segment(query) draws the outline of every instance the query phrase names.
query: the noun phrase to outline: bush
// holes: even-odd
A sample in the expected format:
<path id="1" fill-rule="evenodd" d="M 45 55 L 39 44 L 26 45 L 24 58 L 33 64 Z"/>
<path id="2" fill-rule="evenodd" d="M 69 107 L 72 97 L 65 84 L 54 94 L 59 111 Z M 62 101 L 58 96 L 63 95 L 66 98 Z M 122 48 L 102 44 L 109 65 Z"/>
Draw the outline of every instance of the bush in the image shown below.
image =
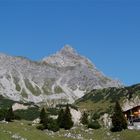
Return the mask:
<path id="1" fill-rule="evenodd" d="M 52 131 L 55 132 L 59 131 L 59 126 L 57 122 L 57 120 L 51 119 L 50 119 L 47 125 L 47 129 Z"/>
<path id="2" fill-rule="evenodd" d="M 95 121 L 90 121 L 88 125 L 88 128 L 97 129 L 101 128 L 101 126 L 97 120 Z"/>
<path id="3" fill-rule="evenodd" d="M 97 113 L 94 113 L 92 116 L 93 121 L 94 120 L 98 120 L 100 117 L 101 116 Z"/>
<path id="4" fill-rule="evenodd" d="M 15 115 L 14 118 L 16 120 L 21 120 L 21 117 L 17 115 Z"/>
<path id="5" fill-rule="evenodd" d="M 44 108 L 43 107 L 40 113 L 40 121 L 41 125 L 37 126 L 37 129 L 43 130 L 46 129 L 50 130 L 54 132 L 60 131 L 59 130 L 59 125 L 57 121 L 58 120 L 55 120 L 49 117 L 50 116 L 46 113 Z"/>
<path id="6" fill-rule="evenodd" d="M 36 127 L 37 129 L 42 130 L 47 129 L 51 131 L 55 132 L 59 131 L 59 126 L 57 122 L 58 121 L 51 118 L 49 118 L 46 122 L 46 124 L 41 124 Z"/>

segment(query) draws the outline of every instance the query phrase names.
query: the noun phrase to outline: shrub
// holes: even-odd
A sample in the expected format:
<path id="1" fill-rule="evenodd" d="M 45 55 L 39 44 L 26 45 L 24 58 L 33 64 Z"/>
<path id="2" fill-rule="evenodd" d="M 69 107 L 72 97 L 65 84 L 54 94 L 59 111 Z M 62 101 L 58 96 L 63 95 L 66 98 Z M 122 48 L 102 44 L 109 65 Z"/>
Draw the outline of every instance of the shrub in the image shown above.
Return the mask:
<path id="1" fill-rule="evenodd" d="M 37 129 L 43 130 L 46 129 L 50 130 L 54 132 L 60 131 L 59 130 L 59 123 L 58 125 L 57 120 L 55 120 L 49 117 L 50 116 L 46 113 L 44 108 L 43 107 L 40 113 L 40 121 L 41 125 L 37 126 Z"/>
<path id="2" fill-rule="evenodd" d="M 16 120 L 21 120 L 21 117 L 17 115 L 15 115 L 14 118 Z"/>
<path id="3" fill-rule="evenodd" d="M 59 126 L 57 122 L 57 120 L 55 120 L 51 118 L 50 120 L 49 118 L 49 121 L 47 125 L 47 129 L 52 131 L 55 132 L 59 131 Z"/>
<path id="4" fill-rule="evenodd" d="M 0 121 L 4 120 L 6 115 L 7 111 L 6 109 L 0 109 Z"/>
<path id="5" fill-rule="evenodd" d="M 88 124 L 88 128 L 97 129 L 101 128 L 101 126 L 97 120 L 93 121 L 90 121 Z"/>
<path id="6" fill-rule="evenodd" d="M 93 121 L 94 120 L 98 120 L 100 117 L 101 116 L 97 113 L 94 113 L 92 116 Z"/>
<path id="7" fill-rule="evenodd" d="M 42 130 L 47 129 L 52 131 L 55 132 L 59 131 L 59 126 L 57 122 L 58 121 L 51 118 L 46 118 L 47 121 L 43 124 L 38 125 L 36 128 L 40 130 Z"/>

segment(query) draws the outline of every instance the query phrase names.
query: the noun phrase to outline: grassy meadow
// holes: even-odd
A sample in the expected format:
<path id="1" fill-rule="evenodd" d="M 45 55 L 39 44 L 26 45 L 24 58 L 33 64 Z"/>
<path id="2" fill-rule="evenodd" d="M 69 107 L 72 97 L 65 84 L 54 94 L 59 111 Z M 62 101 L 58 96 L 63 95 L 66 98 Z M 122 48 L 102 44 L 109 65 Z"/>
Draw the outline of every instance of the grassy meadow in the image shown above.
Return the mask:
<path id="1" fill-rule="evenodd" d="M 87 129 L 82 126 L 72 128 L 72 129 L 68 131 L 64 130 L 61 129 L 60 131 L 55 133 L 50 131 L 41 131 L 36 129 L 36 126 L 32 126 L 30 121 L 15 121 L 7 124 L 3 123 L 0 123 L 0 140 L 16 140 L 13 136 L 16 135 L 20 137 L 17 139 L 18 140 L 71 140 L 75 139 L 84 140 L 140 140 L 140 131 L 130 130 L 126 130 L 121 132 L 113 133 L 112 133 L 108 130 L 103 128 L 98 130 Z"/>

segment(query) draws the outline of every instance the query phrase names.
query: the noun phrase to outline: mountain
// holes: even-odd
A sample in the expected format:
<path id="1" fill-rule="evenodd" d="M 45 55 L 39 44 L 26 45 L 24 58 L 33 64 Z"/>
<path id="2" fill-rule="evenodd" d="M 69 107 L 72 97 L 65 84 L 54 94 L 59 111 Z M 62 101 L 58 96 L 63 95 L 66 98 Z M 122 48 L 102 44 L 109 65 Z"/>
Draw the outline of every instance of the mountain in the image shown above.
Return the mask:
<path id="1" fill-rule="evenodd" d="M 74 101 L 93 89 L 100 89 L 110 87 L 118 87 L 122 86 L 119 81 L 113 80 L 105 76 L 93 65 L 91 61 L 84 57 L 79 55 L 73 48 L 67 45 L 55 54 L 51 56 L 47 57 L 40 61 L 32 61 L 26 58 L 22 57 L 17 57 L 9 56 L 4 54 L 0 54 L 0 95 L 1 95 L 10 99 L 18 101 L 30 102 L 47 104 L 48 105 L 52 105 L 58 103 L 67 103 L 65 102 L 73 103 Z"/>
<path id="2" fill-rule="evenodd" d="M 85 95 L 81 98 L 76 101 L 75 104 L 81 108 L 83 110 L 94 110 L 94 112 L 100 113 L 102 114 L 107 113 L 111 113 L 115 102 L 118 101 L 119 101 L 124 112 L 136 106 L 139 106 L 140 104 L 140 84 L 136 84 L 128 87 L 124 87 L 118 88 L 115 87 L 103 89 L 95 89 L 91 91 Z"/>

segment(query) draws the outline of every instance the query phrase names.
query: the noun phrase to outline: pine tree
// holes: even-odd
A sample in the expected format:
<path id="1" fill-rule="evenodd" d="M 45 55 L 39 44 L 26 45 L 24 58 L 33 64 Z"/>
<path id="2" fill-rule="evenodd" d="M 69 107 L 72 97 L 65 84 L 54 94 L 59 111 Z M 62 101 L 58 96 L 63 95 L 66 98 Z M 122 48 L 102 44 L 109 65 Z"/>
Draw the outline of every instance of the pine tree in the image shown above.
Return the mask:
<path id="1" fill-rule="evenodd" d="M 88 114 L 85 112 L 84 111 L 80 120 L 83 125 L 87 125 L 88 123 Z"/>
<path id="2" fill-rule="evenodd" d="M 5 118 L 6 121 L 11 122 L 14 118 L 14 113 L 12 107 L 12 105 L 7 111 Z"/>
<path id="3" fill-rule="evenodd" d="M 124 130 L 122 129 L 127 129 L 127 121 L 123 113 L 120 105 L 118 101 L 117 101 L 115 105 L 114 112 L 114 113 L 112 117 L 112 122 L 113 128 L 111 130 L 115 132 L 120 131 Z"/>
<path id="4" fill-rule="evenodd" d="M 64 128 L 63 120 L 64 116 L 64 111 L 65 110 L 61 109 L 58 116 L 57 121 L 58 124 L 60 128 Z"/>
<path id="5" fill-rule="evenodd" d="M 64 113 L 63 120 L 63 128 L 66 130 L 70 129 L 71 127 L 72 129 L 73 124 L 72 117 L 70 111 L 68 103 L 67 105 Z"/>
<path id="6" fill-rule="evenodd" d="M 45 124 L 46 124 L 46 116 L 47 116 L 44 108 L 43 107 L 40 113 L 40 123 Z"/>

